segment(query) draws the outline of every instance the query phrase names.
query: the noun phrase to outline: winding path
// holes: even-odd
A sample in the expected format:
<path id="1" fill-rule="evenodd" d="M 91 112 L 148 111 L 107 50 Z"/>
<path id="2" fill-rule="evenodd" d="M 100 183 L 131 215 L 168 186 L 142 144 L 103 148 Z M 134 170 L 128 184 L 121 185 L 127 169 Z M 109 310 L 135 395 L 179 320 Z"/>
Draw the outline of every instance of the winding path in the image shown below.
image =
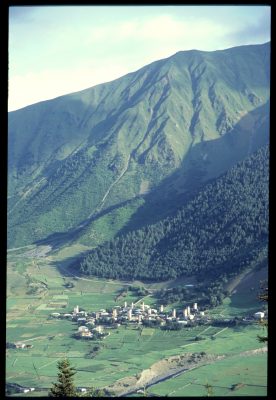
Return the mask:
<path id="1" fill-rule="evenodd" d="M 129 167 L 129 166 L 131 155 L 129 155 L 125 165 L 122 171 L 118 177 L 110 186 L 107 190 L 102 199 L 99 206 L 88 216 L 88 219 L 92 217 L 95 214 L 100 212 L 104 204 L 107 197 L 112 189 L 122 178 L 125 174 Z"/>

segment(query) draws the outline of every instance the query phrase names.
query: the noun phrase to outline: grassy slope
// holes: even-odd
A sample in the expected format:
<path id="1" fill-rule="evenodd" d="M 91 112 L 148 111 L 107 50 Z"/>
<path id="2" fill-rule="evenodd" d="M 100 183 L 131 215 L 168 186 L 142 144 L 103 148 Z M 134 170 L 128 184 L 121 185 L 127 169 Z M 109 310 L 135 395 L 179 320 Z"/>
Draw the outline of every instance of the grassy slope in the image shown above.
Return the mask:
<path id="1" fill-rule="evenodd" d="M 159 192 L 148 205 L 162 214 L 165 202 L 159 209 L 155 207 L 157 197 L 175 197 L 176 191 L 190 191 L 203 181 L 217 175 L 260 145 L 267 141 L 268 124 L 265 120 L 268 113 L 266 104 L 269 98 L 268 45 L 250 46 L 218 52 L 180 52 L 166 60 L 161 60 L 112 82 L 10 113 L 9 130 L 9 246 L 15 246 L 45 237 L 56 232 L 64 234 L 72 229 L 70 237 L 63 236 L 65 242 L 73 238 L 87 245 L 89 236 L 94 229 L 100 242 L 109 237 L 98 233 L 102 230 L 114 235 L 126 225 L 142 204 L 134 198 L 138 196 L 145 180 L 150 191 L 160 184 Z M 95 214 L 101 204 L 101 211 L 107 211 L 108 219 L 98 215 L 96 228 L 93 219 L 89 227 L 89 216 Z M 101 201 L 111 186 L 125 169 L 125 173 L 112 189 L 102 205 Z M 87 222 L 87 229 L 74 231 L 83 221 Z M 198 182 L 189 178 L 197 174 Z M 170 176 L 170 183 L 162 182 Z M 143 216 L 149 218 L 150 210 Z M 116 221 L 112 226 L 110 219 Z"/>

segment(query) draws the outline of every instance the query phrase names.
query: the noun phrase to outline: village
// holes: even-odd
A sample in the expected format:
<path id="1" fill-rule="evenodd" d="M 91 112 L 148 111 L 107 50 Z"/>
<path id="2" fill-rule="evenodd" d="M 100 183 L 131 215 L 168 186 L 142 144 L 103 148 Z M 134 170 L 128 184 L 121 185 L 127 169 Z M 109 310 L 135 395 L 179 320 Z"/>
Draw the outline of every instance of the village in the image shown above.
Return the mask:
<path id="1" fill-rule="evenodd" d="M 226 318 L 217 319 L 208 314 L 206 316 L 206 310 L 201 310 L 197 303 L 180 310 L 173 309 L 169 311 L 165 311 L 163 305 L 156 309 L 142 302 L 140 307 L 132 302 L 129 306 L 125 300 L 124 306 L 116 306 L 111 310 L 102 309 L 96 312 L 88 312 L 84 310 L 80 310 L 79 305 L 75 306 L 72 313 L 61 313 L 55 312 L 50 314 L 50 318 L 67 319 L 77 323 L 78 328 L 74 336 L 76 338 L 90 339 L 94 340 L 103 339 L 110 334 L 105 331 L 109 329 L 117 329 L 120 325 L 158 327 L 162 329 L 174 330 L 194 326 L 201 324 L 209 324 L 230 325 L 239 323 L 248 324 L 264 318 L 266 313 L 265 311 L 260 311 L 246 317 L 240 318 L 236 317 L 232 319 Z"/>
<path id="2" fill-rule="evenodd" d="M 89 312 L 82 309 L 77 305 L 73 309 L 72 313 L 66 313 L 54 312 L 49 315 L 49 319 L 67 320 L 76 323 L 77 328 L 73 336 L 75 339 L 88 340 L 101 340 L 110 335 L 109 329 L 116 329 L 122 326 L 128 326 L 140 329 L 143 327 L 150 327 L 171 330 L 178 330 L 186 327 L 191 328 L 198 325 L 231 326 L 239 324 L 246 325 L 253 324 L 267 317 L 267 311 L 260 311 L 241 317 L 235 317 L 231 318 L 212 316 L 207 309 L 201 309 L 197 303 L 179 310 L 174 308 L 167 311 L 163 305 L 157 309 L 139 300 L 137 303 L 128 305 L 126 300 L 122 306 L 116 306 L 109 310 L 104 309 L 94 312 Z M 28 340 L 10 343 L 6 343 L 6 347 L 10 349 L 30 349 L 34 346 L 26 343 Z M 32 387 L 25 387 L 18 385 L 11 385 L 16 392 L 20 392 L 27 393 L 36 390 L 43 390 Z M 78 387 L 79 392 L 86 392 L 88 388 Z M 193 340 L 202 340 L 200 336 L 196 336 Z"/>
<path id="3" fill-rule="evenodd" d="M 173 322 L 184 325 L 188 325 L 190 321 L 201 319 L 204 317 L 204 311 L 199 311 L 197 303 L 194 303 L 193 307 L 188 306 L 183 310 L 182 315 L 179 315 L 174 308 L 171 312 L 165 312 L 162 304 L 159 309 L 152 308 L 148 305 L 142 302 L 140 307 L 135 306 L 133 302 L 129 306 L 125 301 L 123 306 L 115 306 L 112 310 L 109 311 L 102 309 L 97 312 L 88 312 L 79 309 L 79 306 L 74 307 L 73 313 L 52 313 L 51 318 L 65 318 L 76 322 L 79 326 L 75 337 L 96 339 L 103 338 L 109 334 L 104 333 L 104 328 L 108 329 L 112 328 L 115 329 L 122 325 L 131 325 L 164 326 Z"/>
<path id="4" fill-rule="evenodd" d="M 76 331 L 73 335 L 76 339 L 82 339 L 101 340 L 111 334 L 107 331 L 111 329 L 118 329 L 121 325 L 130 326 L 140 326 L 158 328 L 170 330 L 178 330 L 187 327 L 193 327 L 199 325 L 209 325 L 228 326 L 240 324 L 245 325 L 251 324 L 262 320 L 267 317 L 267 310 L 260 311 L 241 317 L 226 318 L 222 316 L 219 318 L 208 313 L 208 309 L 201 310 L 198 304 L 194 302 L 192 306 L 188 306 L 181 310 L 172 309 L 165 312 L 164 306 L 160 305 L 159 309 L 153 308 L 143 302 L 138 306 L 139 301 L 135 304 L 132 302 L 129 306 L 125 300 L 123 306 L 115 306 L 112 310 L 101 309 L 95 312 L 89 312 L 82 309 L 77 305 L 73 309 L 71 313 L 52 312 L 48 317 L 52 319 L 68 320 L 76 323 L 78 327 Z M 6 347 L 12 349 L 31 349 L 33 345 L 20 341 L 16 342 L 7 342 Z"/>

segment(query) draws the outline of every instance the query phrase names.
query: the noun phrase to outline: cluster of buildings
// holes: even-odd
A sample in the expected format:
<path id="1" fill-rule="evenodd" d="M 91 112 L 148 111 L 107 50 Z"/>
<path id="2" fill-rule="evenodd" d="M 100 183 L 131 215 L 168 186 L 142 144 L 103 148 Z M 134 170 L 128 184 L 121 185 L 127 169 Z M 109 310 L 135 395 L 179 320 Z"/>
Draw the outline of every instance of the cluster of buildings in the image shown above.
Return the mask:
<path id="1" fill-rule="evenodd" d="M 35 391 L 35 388 L 31 387 L 32 388 L 23 388 L 22 391 L 23 393 L 27 393 L 30 392 Z"/>
<path id="2" fill-rule="evenodd" d="M 102 309 L 97 312 L 87 312 L 79 309 L 79 306 L 75 306 L 72 313 L 53 313 L 50 315 L 54 318 L 58 318 L 69 319 L 78 323 L 78 327 L 77 336 L 83 338 L 105 337 L 104 328 L 116 328 L 123 324 L 145 324 L 150 321 L 153 323 L 155 322 L 162 326 L 172 322 L 184 325 L 188 325 L 191 321 L 195 321 L 204 318 L 204 311 L 200 311 L 197 303 L 194 303 L 192 307 L 188 306 L 181 311 L 174 309 L 167 311 L 163 310 L 165 306 L 161 305 L 158 310 L 142 302 L 138 307 L 138 303 L 134 304 L 133 302 L 129 305 L 125 301 L 123 306 L 116 306 L 111 310 Z"/>
<path id="3" fill-rule="evenodd" d="M 7 342 L 6 345 L 7 348 L 22 349 L 29 349 L 33 348 L 33 345 L 24 343 L 25 342 L 15 342 L 13 343 Z"/>

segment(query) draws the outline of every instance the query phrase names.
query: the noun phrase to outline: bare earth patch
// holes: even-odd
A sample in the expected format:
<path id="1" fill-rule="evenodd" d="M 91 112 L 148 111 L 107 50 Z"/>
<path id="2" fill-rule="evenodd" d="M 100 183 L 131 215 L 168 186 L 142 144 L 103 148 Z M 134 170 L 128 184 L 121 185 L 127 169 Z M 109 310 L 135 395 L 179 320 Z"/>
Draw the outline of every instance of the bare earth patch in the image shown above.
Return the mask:
<path id="1" fill-rule="evenodd" d="M 150 368 L 143 370 L 140 374 L 136 374 L 136 376 L 131 376 L 120 379 L 113 384 L 105 388 L 114 393 L 115 396 L 120 396 L 129 394 L 174 376 L 186 371 L 221 360 L 227 356 L 223 355 L 212 355 L 201 352 L 195 353 L 186 353 L 176 356 L 169 357 L 154 363 Z M 239 354 L 239 356 L 244 357 L 267 352 L 267 347 L 263 347 L 257 349 L 246 351 Z"/>
<path id="2" fill-rule="evenodd" d="M 126 377 L 119 380 L 105 389 L 112 391 L 116 395 L 125 395 L 144 388 L 144 387 L 166 379 L 184 371 L 192 369 L 201 365 L 208 364 L 224 357 L 225 356 L 209 355 L 202 352 L 200 353 L 187 353 L 176 356 L 169 357 L 155 363 L 148 369 L 143 370 L 141 373 L 134 376 Z"/>

